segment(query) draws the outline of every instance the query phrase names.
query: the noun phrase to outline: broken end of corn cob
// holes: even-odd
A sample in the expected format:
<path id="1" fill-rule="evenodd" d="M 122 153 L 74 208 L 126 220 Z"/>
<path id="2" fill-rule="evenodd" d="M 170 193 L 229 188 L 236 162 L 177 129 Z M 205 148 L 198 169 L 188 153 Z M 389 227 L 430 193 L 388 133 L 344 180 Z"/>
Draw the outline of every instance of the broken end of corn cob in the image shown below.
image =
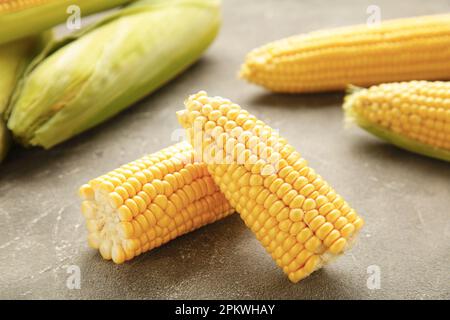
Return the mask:
<path id="1" fill-rule="evenodd" d="M 335 241 L 332 246 L 325 251 L 320 255 L 316 255 L 310 256 L 314 259 L 308 259 L 303 268 L 295 272 L 287 274 L 289 279 L 292 283 L 297 283 L 328 264 L 332 263 L 351 249 L 357 241 L 360 231 L 365 223 L 363 218 L 359 216 L 358 225 L 358 229 L 353 232 L 352 235 L 345 239 L 341 238 Z M 282 266 L 278 264 L 280 267 Z"/>
<path id="2" fill-rule="evenodd" d="M 195 147 L 195 151 L 200 154 L 215 182 L 232 206 L 239 214 L 277 264 L 287 275 L 292 282 L 298 282 L 343 253 L 354 240 L 364 223 L 363 219 L 314 171 L 294 148 L 274 130 L 230 100 L 219 97 L 209 97 L 206 92 L 202 91 L 190 96 L 185 103 L 186 109 L 178 114 L 180 123 L 187 131 L 189 140 Z M 196 143 L 198 137 L 202 137 L 201 145 Z M 273 165 L 276 170 L 267 170 Z"/>
<path id="3" fill-rule="evenodd" d="M 98 250 L 103 258 L 120 264 L 188 232 L 225 217 L 234 212 L 225 198 L 214 183 L 204 164 L 194 162 L 193 148 L 187 143 L 180 143 L 132 162 L 91 181 L 80 187 L 79 194 L 82 200 L 81 210 L 85 218 L 88 231 L 88 245 Z"/>
<path id="4" fill-rule="evenodd" d="M 176 112 L 176 114 L 178 121 L 183 128 L 187 127 L 188 125 L 187 112 L 184 110 L 180 110 Z"/>
<path id="5" fill-rule="evenodd" d="M 447 97 L 440 97 L 426 96 L 426 92 L 437 92 L 439 84 L 446 84 L 443 82 L 412 81 L 410 82 L 392 83 L 371 87 L 367 89 L 349 85 L 344 101 L 343 108 L 345 112 L 345 120 L 346 124 L 354 123 L 366 131 L 400 148 L 422 155 L 450 162 L 450 106 L 436 107 L 431 104 L 433 99 L 440 99 L 444 101 Z M 442 114 L 442 126 L 441 131 L 425 127 L 425 122 L 436 124 L 436 119 L 426 117 L 429 111 L 433 113 L 432 109 Z M 425 135 L 427 128 L 435 137 L 442 135 L 439 146 L 420 141 Z M 412 94 L 423 100 L 421 106 L 416 102 L 410 101 Z M 383 101 L 382 94 L 387 94 Z M 450 82 L 446 85 L 450 90 Z M 417 132 L 413 132 L 411 128 Z M 423 136 L 419 136 L 420 132 Z"/>

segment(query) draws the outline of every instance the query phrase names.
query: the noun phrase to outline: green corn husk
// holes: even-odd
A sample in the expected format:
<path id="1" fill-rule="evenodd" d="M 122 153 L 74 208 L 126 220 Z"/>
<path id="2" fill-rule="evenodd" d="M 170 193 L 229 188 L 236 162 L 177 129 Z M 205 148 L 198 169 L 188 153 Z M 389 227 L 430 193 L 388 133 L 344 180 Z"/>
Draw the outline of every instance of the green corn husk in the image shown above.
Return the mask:
<path id="1" fill-rule="evenodd" d="M 36 39 L 26 38 L 28 39 L 19 40 L 8 44 L 0 45 L 0 163 L 5 158 L 10 144 L 10 135 L 5 123 L 5 111 L 15 86 L 26 66 L 30 62 L 33 50 L 36 44 Z"/>
<path id="2" fill-rule="evenodd" d="M 132 4 L 79 34 L 52 44 L 31 64 L 15 93 L 10 107 L 11 113 L 8 124 L 17 139 L 24 144 L 49 148 L 106 120 L 158 88 L 195 62 L 214 39 L 220 27 L 220 2 L 215 0 L 142 0 Z"/>
<path id="3" fill-rule="evenodd" d="M 74 5 L 79 6 L 81 15 L 84 16 L 125 4 L 134 0 L 31 0 L 27 1 L 21 0 L 2 0 L 0 4 L 0 44 L 41 32 L 50 28 L 67 20 L 70 16 L 69 6 Z"/>
<path id="4" fill-rule="evenodd" d="M 5 123 L 3 120 L 0 120 L 0 163 L 3 161 L 7 154 L 10 146 L 10 136 Z"/>
<path id="5" fill-rule="evenodd" d="M 354 107 L 355 103 L 354 101 L 357 93 L 361 90 L 368 90 L 356 86 L 350 85 L 347 90 L 347 94 L 344 101 L 343 108 L 345 112 L 345 118 L 348 123 L 356 123 L 361 128 L 373 135 L 398 147 L 409 151 L 429 157 L 445 161 L 450 162 L 450 151 L 432 146 L 409 138 L 379 125 L 371 121 L 357 112 Z"/>

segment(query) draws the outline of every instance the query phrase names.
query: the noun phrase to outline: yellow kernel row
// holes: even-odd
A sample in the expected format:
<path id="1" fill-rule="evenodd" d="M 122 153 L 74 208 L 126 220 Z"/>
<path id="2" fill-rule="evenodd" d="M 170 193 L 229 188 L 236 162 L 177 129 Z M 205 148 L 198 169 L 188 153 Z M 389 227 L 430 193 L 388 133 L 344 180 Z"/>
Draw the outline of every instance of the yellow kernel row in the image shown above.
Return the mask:
<path id="1" fill-rule="evenodd" d="M 450 69 L 450 53 L 446 49 L 450 43 L 448 32 L 450 25 L 449 14 L 419 17 L 382 22 L 380 26 L 373 28 L 363 25 L 314 32 L 272 42 L 250 52 L 241 68 L 241 77 L 251 82 L 276 92 L 308 92 L 344 89 L 349 84 L 364 86 L 387 82 L 420 79 L 432 80 L 439 79 L 447 79 Z M 436 94 L 443 88 L 438 88 L 431 95 Z M 420 98 L 419 102 L 428 103 Z M 447 94 L 444 99 L 450 98 Z"/>
<path id="2" fill-rule="evenodd" d="M 347 101 L 352 101 L 348 108 L 359 120 L 363 120 L 373 125 L 395 133 L 418 142 L 426 144 L 436 148 L 450 150 L 450 100 L 448 97 L 450 90 L 450 83 L 438 81 L 434 82 L 424 81 L 413 81 L 409 82 L 384 84 L 379 86 L 373 86 L 368 89 L 360 90 L 347 97 Z M 394 99 L 387 100 L 380 104 L 379 97 L 389 97 Z M 441 96 L 437 95 L 442 92 Z"/>
<path id="3" fill-rule="evenodd" d="M 107 174 L 92 180 L 80 188 L 80 195 L 84 200 L 82 204 L 82 211 L 85 217 L 88 231 L 88 244 L 98 250 L 104 259 L 112 259 L 115 263 L 121 263 L 163 244 L 176 237 L 227 216 L 233 212 L 228 202 L 215 184 L 208 172 L 205 164 L 193 162 L 193 150 L 188 143 L 180 143 L 156 153 L 142 158 L 112 171 Z"/>
<path id="4" fill-rule="evenodd" d="M 201 153 L 211 175 L 233 208 L 239 212 L 246 225 L 252 230 L 276 262 L 288 275 L 293 282 L 297 282 L 311 273 L 325 263 L 330 255 L 340 254 L 363 225 L 363 221 L 329 186 L 307 163 L 293 147 L 274 130 L 229 100 L 218 97 L 208 97 L 205 92 L 199 92 L 186 101 L 186 110 L 178 113 L 180 122 L 187 130 L 192 145 L 199 133 L 204 138 L 202 148 L 196 151 Z M 209 158 L 210 153 L 202 153 L 206 151 L 214 150 L 225 157 L 218 162 L 217 157 Z M 272 166 L 272 170 L 267 170 L 268 166 Z M 231 157 L 230 151 L 236 153 Z M 240 163 L 237 159 L 246 160 Z"/>

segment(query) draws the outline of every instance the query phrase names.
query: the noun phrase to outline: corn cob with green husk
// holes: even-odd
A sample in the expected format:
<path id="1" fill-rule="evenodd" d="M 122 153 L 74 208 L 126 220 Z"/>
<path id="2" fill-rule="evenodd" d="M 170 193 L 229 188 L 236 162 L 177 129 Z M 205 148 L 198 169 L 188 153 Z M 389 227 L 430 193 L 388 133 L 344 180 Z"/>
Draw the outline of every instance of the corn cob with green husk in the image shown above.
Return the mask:
<path id="1" fill-rule="evenodd" d="M 450 82 L 410 81 L 412 82 L 391 83 L 375 86 L 365 89 L 352 87 L 349 94 L 345 99 L 344 107 L 347 119 L 354 122 L 367 131 L 393 144 L 410 151 L 450 162 Z"/>
<path id="2" fill-rule="evenodd" d="M 76 5 L 80 10 L 80 14 L 84 16 L 111 8 L 131 1 L 133 0 L 0 0 L 0 44 L 41 32 L 63 22 L 69 18 L 70 12 L 68 12 L 69 6 Z"/>
<path id="3" fill-rule="evenodd" d="M 220 25 L 220 3 L 215 0 L 142 0 L 136 2 L 85 30 L 72 41 L 64 39 L 55 44 L 50 44 L 44 52 L 31 65 L 16 91 L 10 107 L 11 113 L 8 124 L 16 139 L 26 145 L 42 146 L 49 148 L 73 136 L 106 120 L 158 88 L 195 62 L 216 36 Z"/>
<path id="4" fill-rule="evenodd" d="M 4 158 L 8 150 L 9 146 L 10 135 L 6 127 L 4 114 L 14 88 L 21 74 L 30 60 L 35 43 L 34 39 L 27 38 L 6 44 L 0 45 L 0 163 Z"/>
<path id="5" fill-rule="evenodd" d="M 241 76 L 250 82 L 260 85 L 272 91 L 296 93 L 345 89 L 348 84 L 364 86 L 387 82 L 413 80 L 441 80 L 450 78 L 450 14 L 437 15 L 400 19 L 382 22 L 379 26 L 360 25 L 314 32 L 284 39 L 267 44 L 250 52 L 241 69 Z"/>

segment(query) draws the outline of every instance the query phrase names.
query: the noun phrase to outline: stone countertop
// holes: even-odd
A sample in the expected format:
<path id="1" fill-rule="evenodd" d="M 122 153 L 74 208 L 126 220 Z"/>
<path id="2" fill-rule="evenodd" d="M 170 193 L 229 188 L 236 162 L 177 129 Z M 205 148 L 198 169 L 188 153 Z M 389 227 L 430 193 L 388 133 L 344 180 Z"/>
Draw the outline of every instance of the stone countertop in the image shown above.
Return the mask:
<path id="1" fill-rule="evenodd" d="M 224 0 L 224 22 L 220 35 L 202 59 L 174 81 L 110 121 L 49 151 L 15 147 L 0 171 L 0 298 L 37 299 L 53 298 L 150 299 L 156 298 L 277 299 L 369 299 L 404 298 L 411 299 L 450 299 L 450 164 L 409 153 L 384 143 L 355 127 L 345 129 L 341 107 L 343 93 L 296 95 L 280 95 L 272 94 L 237 79 L 236 73 L 247 51 L 269 41 L 298 33 L 318 29 L 366 22 L 366 9 L 373 1 Z M 228 218 L 186 235 L 120 266 L 101 259 L 98 253 L 87 246 L 85 228 L 76 191 L 81 184 L 123 164 L 172 144 L 171 135 L 178 127 L 175 111 L 181 109 L 186 96 L 201 89 L 234 100 L 276 128 L 308 159 L 310 163 L 367 221 L 353 250 L 298 284 L 291 284 L 236 214 Z M 398 1 L 378 0 L 382 19 L 448 12 L 450 8 L 449 1 Z M 66 285 L 68 277 L 67 266 L 79 266 L 81 273 L 81 289 L 70 290 Z M 380 269 L 381 289 L 371 290 L 367 284 L 372 268 Z"/>

